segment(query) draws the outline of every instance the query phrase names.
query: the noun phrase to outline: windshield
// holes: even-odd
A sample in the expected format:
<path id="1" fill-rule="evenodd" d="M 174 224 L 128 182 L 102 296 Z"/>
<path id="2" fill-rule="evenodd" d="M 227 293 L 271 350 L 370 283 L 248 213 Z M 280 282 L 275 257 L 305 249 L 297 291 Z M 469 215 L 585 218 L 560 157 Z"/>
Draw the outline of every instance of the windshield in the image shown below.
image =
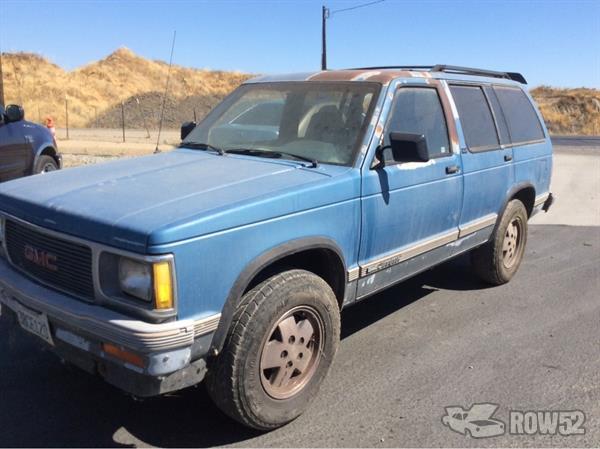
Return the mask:
<path id="1" fill-rule="evenodd" d="M 361 82 L 301 82 L 297 83 L 272 83 L 243 85 L 235 91 L 218 106 L 187 136 L 181 145 L 204 144 L 226 151 L 245 150 L 247 154 L 262 157 L 275 157 L 288 158 L 292 156 L 325 163 L 344 165 L 352 164 L 380 88 L 380 84 Z"/>

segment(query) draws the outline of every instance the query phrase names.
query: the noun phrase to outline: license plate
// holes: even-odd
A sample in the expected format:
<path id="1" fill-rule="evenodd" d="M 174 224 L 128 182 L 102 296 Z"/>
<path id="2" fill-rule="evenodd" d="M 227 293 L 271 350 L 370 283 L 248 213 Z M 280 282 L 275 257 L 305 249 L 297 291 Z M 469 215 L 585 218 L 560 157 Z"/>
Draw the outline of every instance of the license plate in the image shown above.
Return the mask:
<path id="1" fill-rule="evenodd" d="M 17 315 L 20 326 L 25 330 L 39 337 L 51 345 L 54 345 L 47 317 L 44 313 L 37 313 L 24 308 L 21 306 L 17 311 Z"/>

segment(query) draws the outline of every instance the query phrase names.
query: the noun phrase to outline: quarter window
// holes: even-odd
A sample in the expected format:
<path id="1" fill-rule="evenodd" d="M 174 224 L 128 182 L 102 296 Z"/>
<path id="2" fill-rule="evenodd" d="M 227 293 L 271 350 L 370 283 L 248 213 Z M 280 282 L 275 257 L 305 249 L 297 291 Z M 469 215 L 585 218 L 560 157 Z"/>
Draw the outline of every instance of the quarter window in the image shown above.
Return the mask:
<path id="1" fill-rule="evenodd" d="M 504 112 L 511 138 L 513 144 L 529 142 L 544 139 L 544 134 L 540 122 L 533 106 L 523 91 L 519 88 L 496 86 L 494 88 L 500 104 Z"/>
<path id="2" fill-rule="evenodd" d="M 477 86 L 463 86 L 453 85 L 451 91 L 460 117 L 460 121 L 465 139 L 469 150 L 474 152 L 479 151 L 483 151 L 499 147 L 498 137 L 492 114 L 482 89 Z"/>
<path id="3" fill-rule="evenodd" d="M 396 132 L 425 135 L 430 157 L 437 157 L 450 153 L 447 125 L 441 103 L 436 88 L 403 87 L 397 91 L 391 117 L 388 123 L 388 129 L 384 144 L 389 145 L 389 132 Z"/>

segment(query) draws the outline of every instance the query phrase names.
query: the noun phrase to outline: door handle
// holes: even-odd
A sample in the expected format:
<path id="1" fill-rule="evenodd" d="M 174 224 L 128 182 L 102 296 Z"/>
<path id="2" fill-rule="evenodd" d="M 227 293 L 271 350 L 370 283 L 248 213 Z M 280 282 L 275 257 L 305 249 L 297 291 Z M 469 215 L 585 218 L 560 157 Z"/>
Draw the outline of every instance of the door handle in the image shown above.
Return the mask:
<path id="1" fill-rule="evenodd" d="M 509 162 L 510 160 L 511 162 L 513 158 L 512 155 L 506 154 L 504 156 L 504 161 Z"/>
<path id="2" fill-rule="evenodd" d="M 453 165 L 451 166 L 447 166 L 445 172 L 446 170 L 446 174 L 454 174 L 459 172 L 459 166 L 457 165 Z"/>

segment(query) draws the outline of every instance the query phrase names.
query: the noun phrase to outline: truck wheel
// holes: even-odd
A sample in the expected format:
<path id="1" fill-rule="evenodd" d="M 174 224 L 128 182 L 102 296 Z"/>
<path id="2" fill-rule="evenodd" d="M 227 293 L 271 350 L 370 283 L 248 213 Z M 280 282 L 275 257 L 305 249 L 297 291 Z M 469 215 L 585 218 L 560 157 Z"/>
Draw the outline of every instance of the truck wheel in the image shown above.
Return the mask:
<path id="1" fill-rule="evenodd" d="M 34 169 L 34 174 L 41 174 L 50 172 L 58 170 L 58 165 L 54 159 L 50 156 L 45 155 L 41 155 L 38 160 Z"/>
<path id="2" fill-rule="evenodd" d="M 229 416 L 247 426 L 261 430 L 269 430 L 283 425 L 293 420 L 304 412 L 318 392 L 320 385 L 328 372 L 339 344 L 340 318 L 338 303 L 330 286 L 322 279 L 314 274 L 304 270 L 293 269 L 273 276 L 260 284 L 244 296 L 236 311 L 222 352 L 209 363 L 206 384 L 209 394 L 217 406 Z"/>
<path id="3" fill-rule="evenodd" d="M 484 245 L 471 251 L 471 260 L 474 271 L 483 280 L 493 285 L 499 285 L 509 282 L 518 269 L 523 258 L 527 237 L 527 224 L 528 216 L 525 207 L 521 201 L 516 199 L 509 202 L 492 238 Z"/>

